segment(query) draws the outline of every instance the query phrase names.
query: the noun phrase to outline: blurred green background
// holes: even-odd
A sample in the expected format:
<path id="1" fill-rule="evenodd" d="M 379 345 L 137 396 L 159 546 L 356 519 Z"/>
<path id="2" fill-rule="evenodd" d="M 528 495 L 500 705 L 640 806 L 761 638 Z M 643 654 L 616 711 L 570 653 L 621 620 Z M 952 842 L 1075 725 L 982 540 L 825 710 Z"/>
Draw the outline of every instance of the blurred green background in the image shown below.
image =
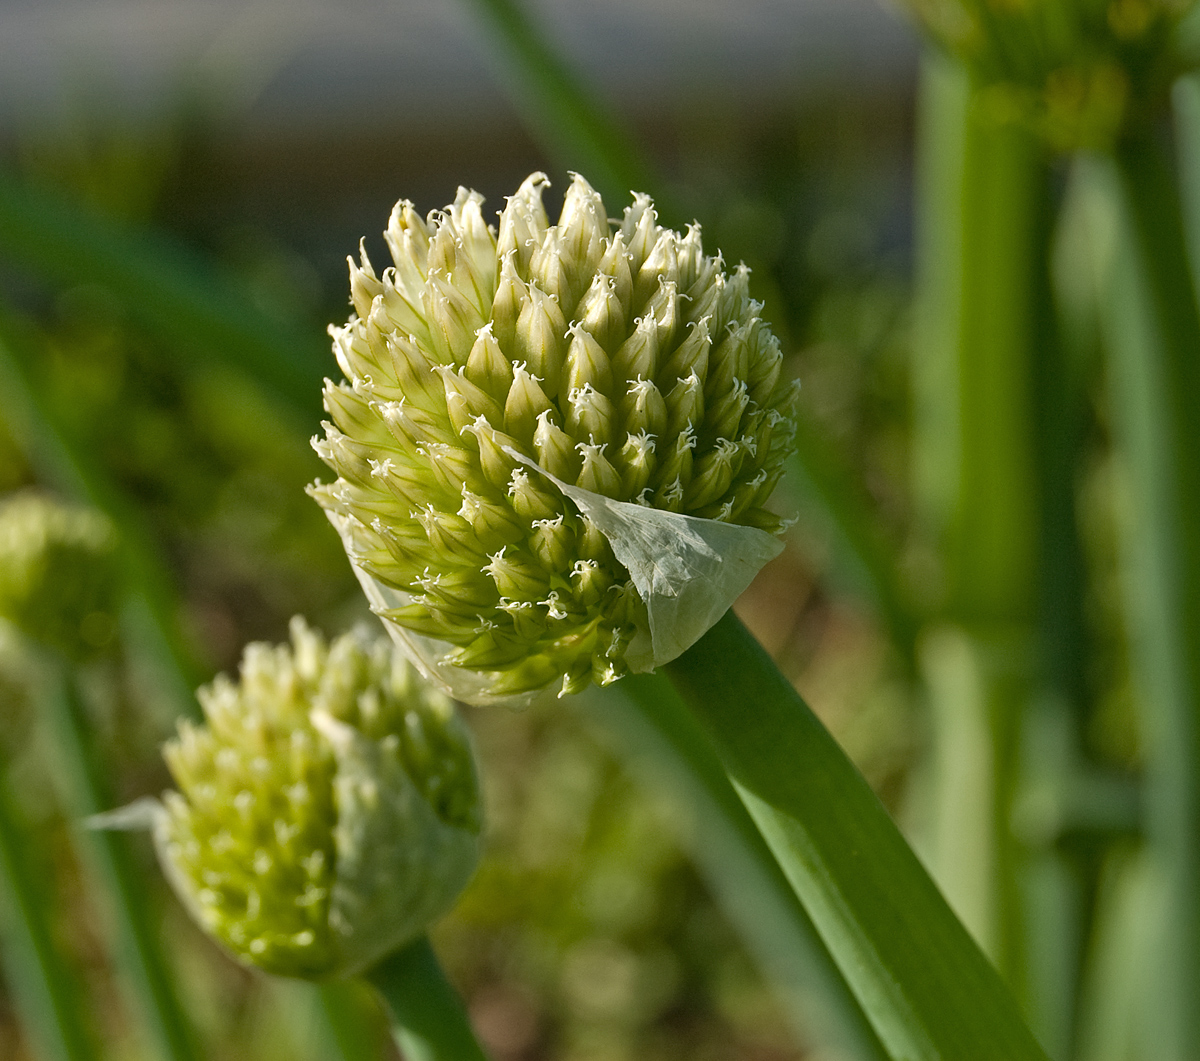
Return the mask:
<path id="1" fill-rule="evenodd" d="M 133 592 L 119 648 L 86 668 L 90 727 L 118 805 L 168 785 L 156 748 L 188 705 L 185 688 L 235 666 L 246 641 L 281 640 L 297 611 L 332 634 L 369 615 L 335 534 L 302 488 L 324 469 L 306 442 L 318 428 L 320 376 L 337 372 L 323 330 L 348 315 L 344 261 L 362 236 L 377 260 L 391 203 L 410 197 L 422 213 L 450 202 L 459 183 L 481 190 L 495 210 L 528 172 L 545 168 L 556 191 L 567 184 L 565 158 L 510 89 L 515 76 L 475 5 L 399 0 L 389 3 L 4 0 L 0 4 L 0 494 L 31 486 L 98 503 L 116 517 L 127 542 Z M 736 610 L 850 753 L 939 876 L 958 911 L 997 956 L 991 823 L 1019 848 L 1023 940 L 1036 951 L 1002 965 L 1055 1057 L 1127 1057 L 1087 1043 L 1079 1015 L 1105 1003 L 1088 970 L 1122 960 L 1121 917 L 1102 930 L 1095 910 L 1129 883 L 1136 821 L 1128 780 L 1141 768 L 1142 736 L 1127 658 L 1117 515 L 1123 496 L 1088 290 L 1076 301 L 1067 397 L 1053 411 L 1071 436 L 1061 476 L 1077 639 L 1065 681 L 1041 681 L 1034 600 L 1047 584 L 1002 522 L 984 566 L 1018 604 L 1011 614 L 981 617 L 963 603 L 937 502 L 939 475 L 958 437 L 928 414 L 927 315 L 914 308 L 918 42 L 899 15 L 869 0 L 570 2 L 533 6 L 536 25 L 593 94 L 631 130 L 669 223 L 702 222 L 706 247 L 753 267 L 753 286 L 803 388 L 805 462 L 781 489 L 783 507 L 799 516 L 784 554 L 763 572 Z M 648 768 L 630 770 L 603 723 L 603 699 L 547 700 L 520 714 L 469 708 L 485 780 L 488 846 L 482 870 L 433 939 L 496 1061 L 800 1058 L 788 1018 L 686 853 L 697 825 Z M 81 987 L 91 1035 L 107 1058 L 155 1058 L 119 966 L 111 908 L 73 832 L 62 753 L 47 732 L 19 650 L 5 644 L 1 735 L 9 792 L 53 935 Z M 133 843 L 150 911 L 207 1059 L 337 1058 L 342 1048 L 313 991 L 247 974 L 202 936 L 171 897 L 144 841 Z M 970 795 L 997 770 L 970 710 L 945 707 L 998 687 L 1032 708 L 1019 744 L 1021 791 L 975 814 Z M 7 956 L 8 992 L 0 998 L 0 1059 L 43 1057 L 16 1010 Z M 1093 771 L 1078 822 L 1061 816 L 1064 744 Z M 382 1020 L 362 998 L 366 1049 L 386 1057 Z M 183 282 L 209 294 L 209 318 L 172 301 Z M 1082 259 L 1068 224 L 1060 244 L 1068 291 Z M 260 338 L 241 345 L 212 322 L 224 315 Z M 1073 698 L 1068 735 L 1060 712 L 1036 709 L 1053 697 Z M 1016 538 L 1040 519 L 1033 501 L 1015 520 Z M 983 461 L 980 513 L 998 480 Z M 1065 163 L 1053 171 L 1058 202 L 1072 179 Z"/>

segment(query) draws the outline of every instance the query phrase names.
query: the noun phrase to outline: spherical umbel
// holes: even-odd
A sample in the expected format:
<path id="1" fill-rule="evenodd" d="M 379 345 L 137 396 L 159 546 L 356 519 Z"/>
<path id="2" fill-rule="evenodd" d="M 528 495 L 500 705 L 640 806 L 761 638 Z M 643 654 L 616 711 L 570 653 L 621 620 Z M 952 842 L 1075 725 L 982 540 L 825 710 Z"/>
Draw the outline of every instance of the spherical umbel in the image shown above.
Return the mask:
<path id="1" fill-rule="evenodd" d="M 494 694 L 523 693 L 560 681 L 564 693 L 622 676 L 629 642 L 646 624 L 646 605 L 606 536 L 560 489 L 561 484 L 620 502 L 775 532 L 781 522 L 764 508 L 792 446 L 794 385 L 781 375 L 782 353 L 749 294 L 746 267 L 727 272 L 720 257 L 705 256 L 696 225 L 682 235 L 659 226 L 649 197 L 637 195 L 619 223 L 610 224 L 602 199 L 581 176 L 572 180 L 557 224 L 550 224 L 542 203 L 545 175 L 534 173 L 508 201 L 495 232 L 485 223 L 480 195 L 461 188 L 454 204 L 422 220 L 407 201 L 396 205 L 385 236 L 394 264 L 378 275 L 365 255 L 350 267 L 354 313 L 346 327 L 330 329 L 345 382 L 327 383 L 325 436 L 313 445 L 339 478 L 310 488 L 341 531 L 355 565 L 402 597 L 402 605 L 379 610 L 393 624 L 445 644 L 445 662 L 486 675 Z"/>
<path id="2" fill-rule="evenodd" d="M 154 826 L 156 844 L 167 875 L 200 924 L 241 960 L 281 975 L 320 979 L 359 972 L 419 935 L 452 904 L 472 873 L 478 857 L 480 824 L 478 782 L 466 732 L 447 697 L 430 689 L 385 639 L 372 640 L 360 630 L 327 643 L 298 618 L 292 621 L 290 646 L 248 645 L 237 682 L 222 676 L 199 692 L 207 723 L 198 727 L 186 722 L 163 751 L 180 791 L 168 793 Z"/>

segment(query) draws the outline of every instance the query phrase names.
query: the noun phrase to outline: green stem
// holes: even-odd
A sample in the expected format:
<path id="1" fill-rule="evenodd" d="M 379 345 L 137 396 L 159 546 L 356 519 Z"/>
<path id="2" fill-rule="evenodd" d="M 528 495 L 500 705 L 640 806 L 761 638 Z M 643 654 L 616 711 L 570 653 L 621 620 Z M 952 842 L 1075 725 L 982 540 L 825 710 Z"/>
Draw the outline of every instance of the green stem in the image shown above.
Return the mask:
<path id="1" fill-rule="evenodd" d="M 55 945 L 47 918 L 47 905 L 44 885 L 29 870 L 28 852 L 37 845 L 20 823 L 9 792 L 7 771 L 0 768 L 0 903 L 3 907 L 4 936 L 2 952 L 9 989 L 14 996 L 23 1025 L 40 1050 L 54 1061 L 95 1061 L 99 1056 L 88 1030 L 90 1022 L 83 1005 L 77 980 Z"/>
<path id="2" fill-rule="evenodd" d="M 911 1061 L 969 1058 L 975 1061 L 1045 1061 L 1045 1056 L 1022 1020 L 1011 995 L 949 907 L 868 785 L 813 713 L 731 612 L 666 670 L 674 685 L 708 730 L 729 775 L 792 886 L 890 1054 Z"/>
<path id="3" fill-rule="evenodd" d="M 685 831 L 689 853 L 753 956 L 776 991 L 804 1045 L 836 1042 L 859 1061 L 887 1061 L 889 1056 L 732 786 L 706 734 L 664 675 L 629 675 L 612 690 L 583 697 L 581 705 L 599 726 L 614 736 L 631 768 L 650 786 L 667 789 L 689 813 L 690 825 Z"/>
<path id="4" fill-rule="evenodd" d="M 1119 245 L 1108 301 L 1110 306 L 1113 406 L 1131 482 L 1129 593 L 1135 653 L 1144 686 L 1149 736 L 1147 771 L 1146 826 L 1163 882 L 1163 925 L 1155 988 L 1156 1059 L 1183 1061 L 1200 1055 L 1200 459 L 1200 323 L 1186 246 L 1176 178 L 1164 145 L 1148 134 L 1122 142 L 1114 156 L 1125 213 L 1125 242 Z"/>
<path id="5" fill-rule="evenodd" d="M 172 1061 L 200 1061 L 191 1030 L 179 1001 L 148 906 L 144 875 L 135 862 L 127 834 L 110 831 L 87 831 L 85 844 L 111 899 L 122 970 L 129 976 L 158 1053 Z M 73 671 L 61 665 L 46 704 L 68 780 L 68 794 L 74 815 L 80 819 L 111 809 L 112 801 L 104 767 L 95 752 L 95 741 Z"/>
<path id="6" fill-rule="evenodd" d="M 486 1056 L 476 1040 L 461 1000 L 447 980 L 426 936 L 395 952 L 366 973 L 365 977 L 380 993 L 392 1015 L 393 1034 L 407 1061 L 486 1061 Z"/>

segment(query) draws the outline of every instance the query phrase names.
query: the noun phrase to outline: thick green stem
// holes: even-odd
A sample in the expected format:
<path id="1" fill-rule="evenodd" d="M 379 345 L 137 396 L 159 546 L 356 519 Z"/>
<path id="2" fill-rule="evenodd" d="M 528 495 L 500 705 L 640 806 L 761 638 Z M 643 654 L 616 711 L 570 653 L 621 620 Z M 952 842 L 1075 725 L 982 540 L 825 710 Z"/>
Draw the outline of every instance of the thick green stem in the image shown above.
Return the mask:
<path id="1" fill-rule="evenodd" d="M 0 768 L 0 902 L 3 908 L 3 961 L 9 988 L 15 1000 L 24 1029 L 43 1054 L 53 1061 L 94 1061 L 100 1056 L 89 1033 L 89 1018 L 83 1006 L 77 979 L 56 947 L 48 924 L 45 888 L 30 871 L 28 859 L 34 840 L 19 823 L 8 788 L 7 770 Z"/>
<path id="2" fill-rule="evenodd" d="M 461 1000 L 446 978 L 427 938 L 422 938 L 395 952 L 366 973 L 365 977 L 379 992 L 391 1013 L 393 1034 L 407 1061 L 486 1061 L 486 1056 L 475 1038 Z"/>
<path id="3" fill-rule="evenodd" d="M 1200 1056 L 1200 458 L 1200 326 L 1175 175 L 1164 145 L 1147 134 L 1122 142 L 1114 155 L 1125 216 L 1125 243 L 1119 244 L 1108 298 L 1114 411 L 1130 478 L 1130 606 L 1134 645 L 1146 702 L 1148 729 L 1146 825 L 1164 890 L 1154 998 L 1155 1058 L 1182 1061 Z"/>
<path id="4" fill-rule="evenodd" d="M 732 612 L 666 670 L 682 697 L 700 717 L 742 799 L 891 1057 L 913 1061 L 965 1059 L 976 1061 L 1046 1061 L 1004 984 L 953 913 L 869 786 L 831 736 Z"/>
<path id="5" fill-rule="evenodd" d="M 179 1001 L 146 900 L 146 888 L 141 870 L 137 867 L 127 834 L 109 831 L 87 831 L 86 849 L 110 897 L 122 971 L 128 976 L 159 1055 L 174 1061 L 200 1061 L 192 1032 Z M 74 674 L 69 667 L 60 667 L 46 704 L 63 762 L 72 812 L 79 820 L 111 809 L 112 802 L 105 769 L 95 752 L 95 744 Z"/>
<path id="6" fill-rule="evenodd" d="M 779 997 L 804 1046 L 837 1042 L 849 1056 L 864 1061 L 887 1061 L 889 1056 L 731 784 L 704 730 L 663 675 L 630 675 L 614 688 L 582 698 L 583 710 L 615 738 L 630 765 L 647 785 L 666 790 L 689 812 L 688 852 Z"/>

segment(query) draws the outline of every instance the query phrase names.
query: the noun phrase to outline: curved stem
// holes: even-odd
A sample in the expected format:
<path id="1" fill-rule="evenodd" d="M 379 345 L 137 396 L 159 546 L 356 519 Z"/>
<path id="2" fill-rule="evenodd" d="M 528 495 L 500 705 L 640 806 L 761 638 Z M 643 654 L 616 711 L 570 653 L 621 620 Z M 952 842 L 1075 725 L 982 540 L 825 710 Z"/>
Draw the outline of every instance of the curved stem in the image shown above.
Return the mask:
<path id="1" fill-rule="evenodd" d="M 754 639 L 730 611 L 693 647 L 666 668 L 673 683 L 707 728 L 737 790 L 891 1056 L 914 1061 L 970 1057 L 975 1061 L 1044 1061 L 1046 1057 L 1023 1022 L 1011 995 L 949 907 L 860 773 Z"/>
<path id="2" fill-rule="evenodd" d="M 475 1038 L 461 1000 L 446 978 L 427 938 L 423 937 L 397 951 L 366 972 L 365 977 L 376 989 L 386 1003 L 391 1015 L 393 1035 L 407 1061 L 487 1061 L 486 1056 Z"/>

